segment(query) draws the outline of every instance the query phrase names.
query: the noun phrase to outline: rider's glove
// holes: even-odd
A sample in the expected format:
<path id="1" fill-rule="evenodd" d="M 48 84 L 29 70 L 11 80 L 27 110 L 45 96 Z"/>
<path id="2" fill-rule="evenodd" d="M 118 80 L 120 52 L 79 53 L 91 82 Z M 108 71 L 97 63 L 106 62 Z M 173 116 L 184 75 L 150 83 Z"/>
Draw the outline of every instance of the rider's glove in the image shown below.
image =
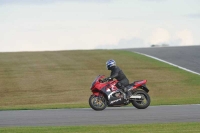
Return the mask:
<path id="1" fill-rule="evenodd" d="M 108 82 L 109 81 L 113 80 L 111 77 L 107 77 Z"/>

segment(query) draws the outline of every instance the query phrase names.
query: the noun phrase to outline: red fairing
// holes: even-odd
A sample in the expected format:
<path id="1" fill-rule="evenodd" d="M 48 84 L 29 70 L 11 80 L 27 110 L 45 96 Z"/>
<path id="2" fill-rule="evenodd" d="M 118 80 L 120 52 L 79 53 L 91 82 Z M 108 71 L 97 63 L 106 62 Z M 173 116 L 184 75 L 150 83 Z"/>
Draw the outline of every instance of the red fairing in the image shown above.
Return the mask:
<path id="1" fill-rule="evenodd" d="M 110 81 L 109 83 L 110 87 L 108 88 L 111 88 L 111 91 L 115 91 L 119 88 L 116 87 L 116 83 L 119 81 L 115 80 L 114 81 Z"/>
<path id="2" fill-rule="evenodd" d="M 106 83 L 102 83 L 101 84 L 100 79 L 102 79 L 106 77 L 102 75 L 100 76 L 99 76 L 94 80 L 92 84 L 91 89 L 93 93 L 93 95 L 99 96 L 100 94 L 99 89 L 100 91 L 102 87 L 106 86 Z"/>
<path id="3" fill-rule="evenodd" d="M 115 86 L 118 81 L 117 80 L 105 82 L 103 83 L 102 83 L 99 81 L 105 78 L 105 76 L 103 75 L 99 75 L 101 76 L 97 76 L 97 77 L 93 82 L 91 88 L 93 95 L 99 96 L 100 94 L 100 90 L 106 86 L 107 86 L 108 90 L 109 88 L 113 90 L 111 91 L 116 91 L 117 89 L 117 87 Z"/>
<path id="4" fill-rule="evenodd" d="M 141 81 L 136 81 L 134 84 L 134 89 L 139 87 L 145 84 L 146 84 L 147 80 L 139 80 Z"/>

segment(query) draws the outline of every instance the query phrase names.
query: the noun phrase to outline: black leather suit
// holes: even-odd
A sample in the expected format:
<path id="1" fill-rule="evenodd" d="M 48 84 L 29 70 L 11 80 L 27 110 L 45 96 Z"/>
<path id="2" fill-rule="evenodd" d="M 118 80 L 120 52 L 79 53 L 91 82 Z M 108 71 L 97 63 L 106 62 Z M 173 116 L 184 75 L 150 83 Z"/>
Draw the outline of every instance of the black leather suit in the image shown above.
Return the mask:
<path id="1" fill-rule="evenodd" d="M 123 88 L 129 84 L 129 81 L 121 69 L 117 66 L 114 66 L 109 69 L 110 70 L 111 70 L 110 78 L 113 79 L 114 78 L 118 80 L 119 81 L 116 85 L 116 87 L 120 89 L 125 89 Z"/>

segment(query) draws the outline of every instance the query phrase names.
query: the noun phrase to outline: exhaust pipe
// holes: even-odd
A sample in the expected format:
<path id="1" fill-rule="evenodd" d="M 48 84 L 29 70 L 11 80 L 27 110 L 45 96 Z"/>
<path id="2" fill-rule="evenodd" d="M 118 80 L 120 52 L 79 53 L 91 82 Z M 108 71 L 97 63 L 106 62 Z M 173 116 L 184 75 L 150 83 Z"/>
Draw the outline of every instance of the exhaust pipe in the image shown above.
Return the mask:
<path id="1" fill-rule="evenodd" d="M 139 99 L 143 97 L 137 95 L 133 95 L 130 97 L 131 99 L 138 98 Z"/>

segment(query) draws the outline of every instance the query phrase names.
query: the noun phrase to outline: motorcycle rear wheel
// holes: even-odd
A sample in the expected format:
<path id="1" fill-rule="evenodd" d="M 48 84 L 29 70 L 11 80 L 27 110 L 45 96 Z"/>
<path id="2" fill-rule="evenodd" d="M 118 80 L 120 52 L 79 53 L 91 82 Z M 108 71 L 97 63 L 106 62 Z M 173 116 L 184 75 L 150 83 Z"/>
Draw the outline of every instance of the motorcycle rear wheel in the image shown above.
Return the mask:
<path id="1" fill-rule="evenodd" d="M 132 101 L 132 105 L 137 108 L 139 109 L 143 109 L 147 108 L 150 104 L 151 100 L 150 99 L 150 95 L 149 97 L 148 93 L 144 92 L 146 91 L 139 90 L 135 92 L 134 91 L 134 95 L 138 95 L 142 97 L 142 98 L 139 99 L 137 98 Z"/>
<path id="2" fill-rule="evenodd" d="M 103 110 L 107 107 L 107 103 L 105 98 L 103 96 L 99 96 L 91 95 L 89 99 L 89 104 L 91 108 L 97 111 L 99 111 Z"/>

